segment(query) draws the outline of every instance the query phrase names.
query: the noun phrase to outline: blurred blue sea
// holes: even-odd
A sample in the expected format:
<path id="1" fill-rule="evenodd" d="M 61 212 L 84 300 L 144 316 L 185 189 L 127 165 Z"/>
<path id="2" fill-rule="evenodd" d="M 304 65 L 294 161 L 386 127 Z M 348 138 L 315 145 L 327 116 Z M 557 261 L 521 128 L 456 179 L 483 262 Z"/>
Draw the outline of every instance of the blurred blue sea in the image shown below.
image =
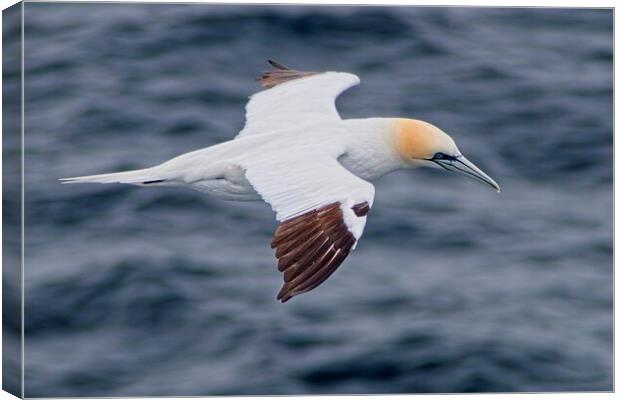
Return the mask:
<path id="1" fill-rule="evenodd" d="M 559 391 L 612 390 L 612 10 L 453 8 L 151 5 L 25 3 L 26 270 L 26 397 L 79 396 Z M 343 117 L 398 116 L 428 120 L 452 135 L 464 153 L 500 183 L 502 194 L 442 171 L 401 171 L 377 181 L 377 198 L 360 245 L 333 277 L 315 290 L 283 305 L 274 300 L 282 280 L 269 244 L 276 223 L 268 206 L 261 203 L 226 203 L 188 190 L 107 185 L 59 185 L 57 178 L 150 166 L 182 153 L 231 139 L 243 126 L 246 97 L 259 89 L 255 80 L 269 57 L 301 70 L 346 70 L 361 76 L 362 84 L 337 100 Z"/>

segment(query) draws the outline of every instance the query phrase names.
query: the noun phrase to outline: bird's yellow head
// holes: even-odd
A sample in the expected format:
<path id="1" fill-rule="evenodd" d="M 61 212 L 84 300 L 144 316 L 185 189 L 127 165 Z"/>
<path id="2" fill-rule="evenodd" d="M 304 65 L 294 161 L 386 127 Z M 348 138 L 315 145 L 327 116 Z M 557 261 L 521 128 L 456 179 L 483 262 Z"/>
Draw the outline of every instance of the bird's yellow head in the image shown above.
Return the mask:
<path id="1" fill-rule="evenodd" d="M 457 147 L 452 138 L 440 129 L 433 125 L 424 121 L 411 119 L 396 119 L 395 125 L 396 137 L 396 148 L 400 155 L 408 162 L 431 159 L 436 153 L 442 152 L 448 154 L 457 155 L 459 152 Z"/>
<path id="2" fill-rule="evenodd" d="M 394 133 L 396 152 L 410 165 L 416 167 L 424 166 L 442 168 L 449 171 L 460 172 L 474 179 L 487 184 L 499 192 L 500 188 L 498 184 L 461 154 L 453 139 L 447 134 L 432 124 L 420 120 L 406 119 L 395 119 Z"/>

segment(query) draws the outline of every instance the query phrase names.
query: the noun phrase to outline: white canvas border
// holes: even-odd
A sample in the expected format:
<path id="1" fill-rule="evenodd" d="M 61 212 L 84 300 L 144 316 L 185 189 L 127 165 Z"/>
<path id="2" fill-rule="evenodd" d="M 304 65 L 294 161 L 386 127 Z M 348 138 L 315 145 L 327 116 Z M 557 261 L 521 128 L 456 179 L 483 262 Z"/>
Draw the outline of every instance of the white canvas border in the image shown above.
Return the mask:
<path id="1" fill-rule="evenodd" d="M 406 0 L 364 0 L 360 1 L 338 0 L 334 2 L 327 0 L 304 1 L 300 0 L 276 1 L 247 0 L 243 1 L 194 1 L 172 0 L 156 0 L 110 1 L 87 0 L 83 1 L 66 1 L 64 2 L 123 3 L 196 3 L 219 4 L 277 4 L 332 5 L 365 5 L 436 6 L 505 7 L 548 7 L 571 8 L 615 8 L 614 0 L 592 0 L 588 1 L 578 0 L 543 0 L 536 1 L 460 0 L 443 1 L 429 0 L 424 1 Z M 557 400 L 606 399 L 615 397 L 614 393 L 547 393 L 543 394 L 525 393 L 497 394 L 476 394 L 444 394 L 424 395 L 420 394 L 404 395 L 373 395 L 365 396 L 379 399 L 402 400 L 435 400 L 444 399 L 448 396 L 457 399 L 470 399 L 480 397 L 490 400 L 502 399 L 506 398 L 518 400 L 543 398 Z M 615 211 L 617 198 L 615 180 L 620 168 L 614 158 L 614 250 L 616 244 L 618 221 Z M 614 253 L 614 351 L 618 332 L 616 323 L 618 310 L 615 306 L 615 290 L 617 279 L 615 272 L 615 251 Z M 615 117 L 619 111 L 615 77 L 618 67 L 614 60 L 614 133 L 617 121 Z M 287 396 L 296 399 L 317 400 L 326 396 Z M 16 3 L 14 0 L 0 0 L 0 7 L 4 9 Z M 329 396 L 329 398 L 340 400 L 351 400 L 361 397 L 357 396 Z M 0 392 L 0 400 L 15 399 L 12 395 L 5 392 Z M 236 400 L 248 397 L 205 397 L 203 398 Z M 614 29 L 614 56 L 618 40 L 618 31 Z M 253 396 L 271 400 L 278 399 L 283 396 Z M 614 353 L 614 382 L 617 382 L 618 374 L 615 364 L 616 358 Z M 2 219 L 2 196 L 0 192 L 0 223 Z M 618 143 L 614 139 L 614 156 L 618 151 Z M 132 397 L 132 399 L 146 400 L 153 397 Z M 0 70 L 2 63 L 2 50 L 0 41 Z M 0 177 L 2 172 L 2 157 L 0 152 Z M 23 149 L 23 112 L 22 114 L 22 153 Z M 182 397 L 157 397 L 161 399 L 173 399 Z M 23 73 L 22 75 L 22 111 L 23 107 Z M 45 0 L 28 0 L 25 2 L 40 2 Z M 0 94 L 2 90 L 2 84 L 0 79 Z M 0 120 L 3 110 L 0 106 Z M 0 377 L 3 368 L 0 363 Z M 2 301 L 0 288 L 0 308 Z M 0 33 L 2 26 L 2 22 L 0 18 Z M 614 10 L 614 27 L 615 29 L 615 9 Z M 23 289 L 23 274 L 22 276 L 22 291 Z M 23 311 L 22 313 L 22 328 L 23 326 Z M 22 361 L 24 352 L 22 346 Z M 2 238 L 0 231 L 0 243 Z"/>

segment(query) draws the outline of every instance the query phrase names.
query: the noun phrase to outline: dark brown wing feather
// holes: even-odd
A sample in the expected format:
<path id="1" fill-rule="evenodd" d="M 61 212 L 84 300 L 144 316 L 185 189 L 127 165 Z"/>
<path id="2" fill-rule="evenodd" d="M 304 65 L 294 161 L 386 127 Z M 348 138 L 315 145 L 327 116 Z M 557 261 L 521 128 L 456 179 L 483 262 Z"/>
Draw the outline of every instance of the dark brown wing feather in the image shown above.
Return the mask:
<path id="1" fill-rule="evenodd" d="M 273 236 L 271 247 L 276 249 L 276 256 L 278 260 L 278 269 L 284 273 L 284 284 L 277 296 L 278 300 L 285 302 L 297 295 L 314 289 L 327 279 L 338 267 L 348 255 L 356 241 L 355 237 L 348 229 L 344 221 L 340 203 L 336 202 L 285 221 L 279 225 Z M 369 209 L 369 205 L 365 202 L 352 207 L 357 216 L 366 215 Z"/>
<path id="2" fill-rule="evenodd" d="M 283 65 L 272 60 L 267 60 L 274 68 L 268 71 L 264 72 L 258 80 L 262 87 L 269 88 L 273 87 L 284 82 L 300 78 L 318 74 L 315 72 L 307 72 L 297 71 L 289 68 Z"/>

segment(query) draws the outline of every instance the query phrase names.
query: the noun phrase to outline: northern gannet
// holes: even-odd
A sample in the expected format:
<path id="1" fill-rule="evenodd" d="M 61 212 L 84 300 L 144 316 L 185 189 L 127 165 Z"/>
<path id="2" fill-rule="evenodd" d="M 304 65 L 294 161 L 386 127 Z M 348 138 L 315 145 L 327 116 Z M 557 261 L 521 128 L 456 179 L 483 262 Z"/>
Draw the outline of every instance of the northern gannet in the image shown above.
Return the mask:
<path id="1" fill-rule="evenodd" d="M 94 182 L 99 183 L 124 183 L 142 186 L 185 186 L 223 199 L 242 201 L 263 200 L 271 206 L 279 223 L 271 243 L 278 261 L 278 268 L 284 275 L 284 284 L 276 297 L 284 303 L 297 295 L 314 289 L 328 278 L 355 247 L 362 234 L 374 197 L 374 186 L 370 182 L 389 172 L 402 168 L 433 167 L 458 172 L 487 184 L 499 192 L 498 184 L 463 156 L 450 136 L 430 123 L 415 119 L 391 118 L 341 119 L 335 106 L 335 99 L 347 89 L 361 82 L 355 74 L 340 72 L 303 72 L 290 69 L 269 59 L 273 69 L 264 73 L 258 82 L 266 89 L 251 96 L 246 106 L 246 124 L 236 137 L 232 140 L 181 155 L 154 167 L 124 172 L 60 179 L 64 183 Z"/>

